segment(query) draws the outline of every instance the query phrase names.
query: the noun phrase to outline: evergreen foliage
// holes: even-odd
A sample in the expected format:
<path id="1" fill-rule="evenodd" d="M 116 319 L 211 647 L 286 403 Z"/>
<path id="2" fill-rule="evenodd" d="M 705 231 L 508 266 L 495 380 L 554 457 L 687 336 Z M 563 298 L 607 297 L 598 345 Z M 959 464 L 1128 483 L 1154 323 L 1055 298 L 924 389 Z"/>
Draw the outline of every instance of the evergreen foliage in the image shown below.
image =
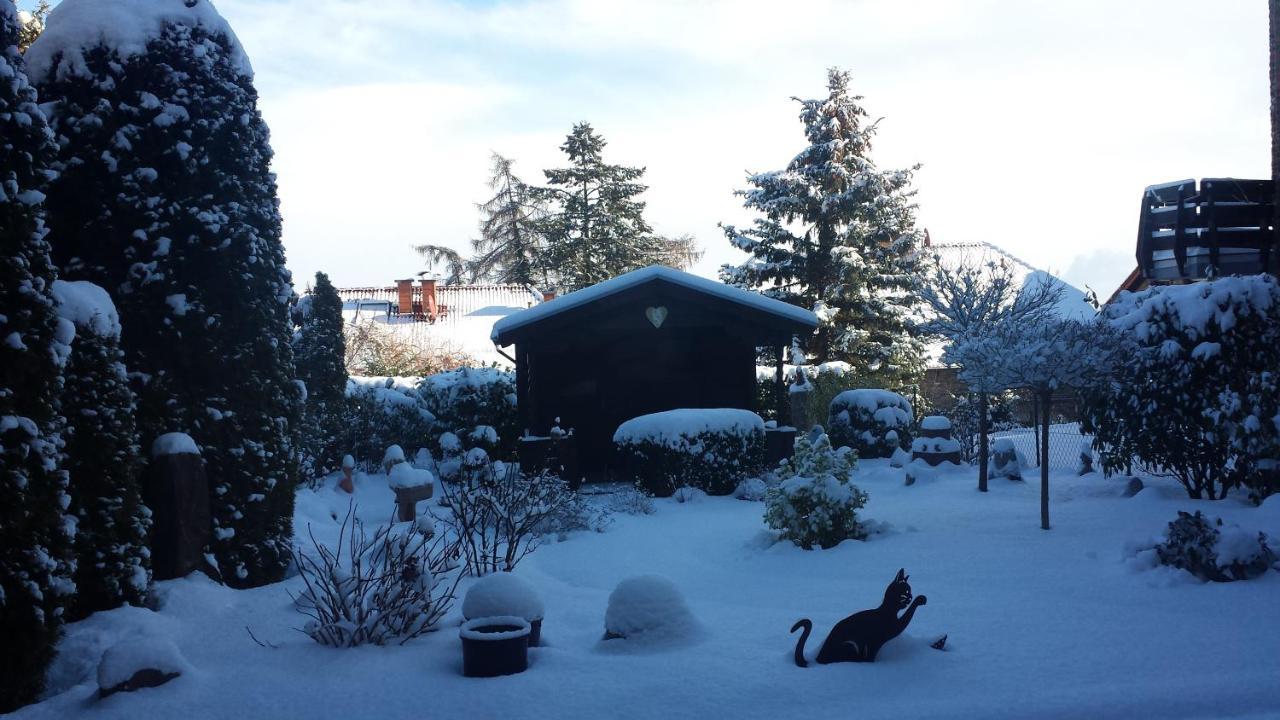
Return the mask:
<path id="1" fill-rule="evenodd" d="M 88 283 L 54 283 L 54 294 L 59 303 L 59 313 L 76 324 L 76 335 L 65 371 L 62 407 L 67 423 L 64 466 L 69 475 L 71 503 L 67 511 L 77 519 L 75 544 L 76 568 L 76 593 L 68 610 L 68 620 L 78 620 L 94 612 L 130 604 L 140 606 L 145 602 L 150 579 L 148 538 L 150 515 L 141 498 L 141 461 L 135 419 L 135 402 L 119 345 L 114 309 L 109 304 L 99 311 L 110 316 L 106 323 L 76 307 L 76 287 Z M 106 291 L 92 287 L 104 296 Z"/>
<path id="2" fill-rule="evenodd" d="M 39 0 L 37 7 L 28 14 L 19 14 L 18 48 L 23 53 L 39 36 L 43 30 L 48 15 L 52 8 L 48 0 Z"/>
<path id="3" fill-rule="evenodd" d="M 1259 532 L 1255 535 L 1244 531 L 1236 526 L 1225 526 L 1220 517 L 1211 522 L 1197 510 L 1194 514 L 1179 511 L 1177 519 L 1169 523 L 1164 540 L 1154 547 L 1159 564 L 1183 569 L 1206 581 L 1223 582 L 1252 579 L 1265 574 L 1277 561 L 1277 554 L 1269 547 L 1267 534 Z"/>
<path id="4" fill-rule="evenodd" d="M 570 292 L 658 262 L 669 245 L 655 235 L 643 216 L 646 203 L 637 197 L 648 188 L 640 182 L 646 169 L 607 164 L 602 157 L 606 142 L 586 121 L 575 125 L 561 149 L 569 158 L 570 167 L 543 171 L 548 185 L 534 189 L 533 198 L 548 205 L 546 214 L 537 224 L 545 239 L 547 264 L 556 271 L 559 284 Z"/>
<path id="5" fill-rule="evenodd" d="M 867 494 L 848 480 L 856 465 L 857 453 L 846 446 L 833 450 L 830 440 L 819 425 L 812 432 L 800 434 L 796 440 L 794 456 L 782 462 L 777 473 L 782 482 L 767 492 L 765 499 L 765 523 L 780 532 L 782 537 L 807 550 L 816 546 L 828 549 L 847 539 L 865 539 L 868 530 L 858 521 L 857 512 L 867 502 Z"/>
<path id="6" fill-rule="evenodd" d="M 902 389 L 912 385 L 923 371 L 923 349 L 911 322 L 916 302 L 916 248 L 921 236 L 915 225 L 915 211 L 910 184 L 915 169 L 879 171 L 869 157 L 876 123 L 867 123 L 860 96 L 849 94 L 849 73 L 833 68 L 828 73 L 828 97 L 801 101 L 800 117 L 809 144 L 783 170 L 752 174 L 748 178 L 751 189 L 738 191 L 746 208 L 763 213 L 750 228 L 722 227 L 733 245 L 753 256 L 741 265 L 721 267 L 721 277 L 726 283 L 750 289 L 815 312 L 823 320 L 814 336 L 806 340 L 805 351 L 816 364 L 838 359 L 849 362 L 862 385 Z"/>
<path id="7" fill-rule="evenodd" d="M 292 290 L 280 239 L 281 227 L 267 129 L 257 108 L 257 94 L 238 42 L 207 4 L 184 3 L 190 23 L 166 19 L 141 52 L 129 55 L 89 34 L 73 59 L 54 52 L 39 82 L 44 99 L 58 102 L 53 124 L 58 136 L 60 178 L 50 187 L 49 208 L 59 221 L 50 239 L 64 275 L 97 283 L 113 294 L 124 325 L 122 341 L 128 367 L 138 382 L 138 424 L 143 445 L 165 432 L 186 431 L 201 447 L 211 482 L 214 539 L 210 547 L 227 583 L 250 587 L 279 579 L 287 565 L 297 464 L 294 443 L 301 394 L 294 380 L 287 304 Z M 30 50 L 33 57 L 55 30 L 63 42 L 76 25 L 69 0 L 64 0 L 50 27 Z"/>
<path id="8" fill-rule="evenodd" d="M 326 274 L 318 271 L 314 287 L 306 302 L 301 326 L 294 337 L 294 359 L 298 379 L 305 384 L 307 391 L 302 445 L 303 469 L 308 476 L 322 475 L 339 468 L 342 457 L 349 450 L 340 443 L 347 406 L 346 396 L 348 375 L 344 362 L 345 354 L 344 322 L 340 297 Z"/>
<path id="9" fill-rule="evenodd" d="M 0 0 L 0 497 L 0 646 L 0 714 L 35 700 L 44 685 L 44 671 L 52 659 L 65 605 L 74 589 L 71 544 L 75 523 L 64 511 L 68 502 L 66 473 L 58 466 L 64 422 L 57 401 L 63 384 L 62 369 L 74 331 L 72 325 L 56 316 L 50 287 L 56 276 L 45 239 L 43 193 L 55 146 L 18 50 L 18 19 L 12 1 Z"/>

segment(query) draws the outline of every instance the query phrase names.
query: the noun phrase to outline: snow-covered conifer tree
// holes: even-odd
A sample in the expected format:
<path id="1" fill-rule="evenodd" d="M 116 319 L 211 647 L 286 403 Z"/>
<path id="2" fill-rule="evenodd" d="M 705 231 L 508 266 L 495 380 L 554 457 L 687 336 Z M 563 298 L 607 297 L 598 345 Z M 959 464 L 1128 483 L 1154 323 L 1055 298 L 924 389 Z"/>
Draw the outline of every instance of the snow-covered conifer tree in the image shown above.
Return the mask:
<path id="1" fill-rule="evenodd" d="M 0 714 L 35 700 L 44 686 L 44 672 L 53 655 L 65 605 L 73 590 L 71 544 L 75 523 L 64 511 L 68 503 L 66 474 L 58 465 L 64 423 L 57 401 L 62 385 L 62 371 L 75 328 L 56 316 L 50 288 L 56 276 L 45 239 L 43 200 L 54 143 L 17 47 L 19 22 L 12 0 L 0 0 L 0 499 L 0 668 Z"/>
<path id="2" fill-rule="evenodd" d="M 75 324 L 76 335 L 65 371 L 62 409 L 67 421 L 64 467 L 70 478 L 70 513 L 77 517 L 75 594 L 67 615 L 72 620 L 125 604 L 142 605 L 149 582 L 150 553 L 146 542 L 151 517 L 141 498 L 141 467 L 135 414 L 136 406 L 119 346 L 120 324 L 115 308 L 105 290 L 85 281 L 58 281 L 52 285 L 59 315 Z"/>
<path id="3" fill-rule="evenodd" d="M 344 362 L 345 355 L 344 322 L 342 315 L 342 301 L 326 273 L 318 272 L 302 323 L 294 338 L 294 355 L 297 375 L 307 388 L 306 411 L 306 436 L 302 442 L 306 472 L 313 474 L 325 474 L 338 468 L 343 455 L 351 449 L 339 447 L 338 440 L 343 423 L 348 375 Z"/>
<path id="4" fill-rule="evenodd" d="M 211 548 L 227 583 L 246 587 L 279 579 L 288 561 L 296 464 L 294 437 L 301 396 L 294 381 L 288 312 L 291 288 L 280 239 L 281 227 L 267 129 L 258 110 L 251 67 L 234 33 L 207 0 L 63 0 L 49 16 L 46 29 L 26 54 L 43 99 L 57 102 L 51 121 L 59 139 L 59 178 L 49 189 L 49 211 L 59 219 L 50 240 L 64 276 L 94 282 L 110 291 L 121 315 L 126 363 L 137 384 L 139 431 L 144 448 L 162 432 L 185 431 L 200 444 L 211 482 L 214 538 Z"/>
<path id="5" fill-rule="evenodd" d="M 915 168 L 881 172 L 869 158 L 876 123 L 867 123 L 860 96 L 850 94 L 848 72 L 832 68 L 828 73 L 828 97 L 801 101 L 800 117 L 809 144 L 783 170 L 753 174 L 747 178 L 752 189 L 738 191 L 746 208 L 763 213 L 750 228 L 723 227 L 733 245 L 753 256 L 740 266 L 723 266 L 721 276 L 726 283 L 760 291 L 772 297 L 816 312 L 823 321 L 805 348 L 816 364 L 839 359 L 850 363 L 862 383 L 875 382 L 896 389 L 912 384 L 922 371 L 922 350 L 911 321 L 916 303 L 916 249 L 919 239 L 910 184 Z"/>
<path id="6" fill-rule="evenodd" d="M 576 290 L 660 261 L 671 244 L 657 237 L 643 216 L 646 203 L 637 197 L 648 188 L 640 182 L 646 169 L 604 163 L 603 152 L 606 142 L 587 122 L 575 124 L 561 149 L 569 158 L 570 167 L 544 171 L 548 186 L 535 189 L 533 197 L 548 204 L 548 211 L 538 224 L 546 243 L 546 261 L 556 272 L 566 290 Z"/>

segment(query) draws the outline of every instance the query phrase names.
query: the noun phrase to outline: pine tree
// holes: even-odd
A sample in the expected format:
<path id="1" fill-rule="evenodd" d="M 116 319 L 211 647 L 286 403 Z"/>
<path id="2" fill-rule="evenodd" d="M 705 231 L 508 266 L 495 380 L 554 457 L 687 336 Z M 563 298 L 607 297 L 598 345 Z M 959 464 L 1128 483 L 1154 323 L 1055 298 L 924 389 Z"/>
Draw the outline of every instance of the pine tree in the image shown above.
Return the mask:
<path id="1" fill-rule="evenodd" d="M 44 672 L 52 658 L 66 602 L 73 591 L 71 545 L 75 522 L 62 511 L 68 503 L 66 474 L 59 466 L 63 419 L 56 401 L 62 386 L 62 369 L 75 330 L 56 316 L 50 287 L 56 276 L 44 237 L 43 191 L 55 146 L 17 46 L 19 22 L 12 0 L 0 0 L 0 498 L 0 645 L 0 714 L 35 700 L 44 685 Z"/>
<path id="2" fill-rule="evenodd" d="M 136 408 L 119 344 L 120 325 L 115 309 L 104 289 L 86 282 L 55 281 L 53 288 L 59 315 L 76 325 L 76 335 L 65 371 L 62 407 L 67 423 L 64 467 L 69 474 L 71 503 L 67 510 L 78 519 L 75 544 L 77 592 L 67 613 L 69 620 L 81 619 L 91 613 L 128 604 L 143 605 L 151 575 L 147 539 L 151 515 L 141 499 L 141 467 L 135 413 Z"/>
<path id="3" fill-rule="evenodd" d="M 323 475 L 338 468 L 345 449 L 338 446 L 343 423 L 348 375 L 344 362 L 345 355 L 344 322 L 342 315 L 342 301 L 326 273 L 318 272 L 301 325 L 294 341 L 294 355 L 298 379 L 304 383 L 307 389 L 304 449 L 305 470 L 311 475 Z"/>
<path id="4" fill-rule="evenodd" d="M 549 284 L 549 270 L 542 256 L 543 243 L 536 224 L 545 211 L 531 195 L 529 186 L 512 173 L 514 161 L 494 152 L 489 186 L 495 194 L 477 207 L 481 211 L 480 237 L 473 241 L 474 256 L 471 262 L 473 278 L 482 278 L 499 283 L 516 283 L 527 286 L 544 287 Z"/>
<path id="5" fill-rule="evenodd" d="M 587 122 L 575 124 L 561 149 L 569 158 L 570 167 L 543 171 L 549 185 L 534 189 L 533 198 L 548 204 L 548 212 L 538 225 L 545 238 L 548 262 L 559 274 L 561 285 L 567 290 L 576 290 L 654 263 L 660 258 L 664 247 L 643 217 L 645 202 L 637 198 L 648 188 L 639 182 L 646 169 L 606 164 L 602 155 L 606 142 Z"/>
<path id="6" fill-rule="evenodd" d="M 207 1 L 137 3 L 136 27 L 150 32 L 145 47 L 109 45 L 91 21 L 95 0 L 63 0 L 45 32 L 27 52 L 44 99 L 58 102 L 52 121 L 60 144 L 58 181 L 50 186 L 49 209 L 59 220 L 50 239 L 64 276 L 98 283 L 112 293 L 123 323 L 122 345 L 130 372 L 137 379 L 138 423 L 143 447 L 164 432 L 188 432 L 201 447 L 211 485 L 214 538 L 211 548 L 225 581 L 239 587 L 279 580 L 287 564 L 297 466 L 295 440 L 301 395 L 294 379 L 288 313 L 291 288 L 280 239 L 281 227 L 267 129 L 258 110 L 251 69 L 231 29 Z"/>
<path id="7" fill-rule="evenodd" d="M 922 347 L 910 321 L 915 303 L 915 252 L 919 239 L 910 184 L 915 169 L 879 171 L 869 157 L 877 123 L 866 123 L 860 96 L 849 94 L 849 73 L 833 68 L 828 73 L 828 97 L 801 101 L 800 117 L 809 144 L 783 170 L 749 175 L 751 189 L 738 191 L 746 208 L 763 213 L 748 230 L 722 226 L 733 245 L 753 256 L 741 266 L 723 266 L 721 276 L 726 283 L 760 291 L 772 297 L 816 312 L 823 322 L 804 347 L 816 364 L 839 359 L 850 363 L 862 384 L 899 388 L 912 384 L 922 370 Z"/>

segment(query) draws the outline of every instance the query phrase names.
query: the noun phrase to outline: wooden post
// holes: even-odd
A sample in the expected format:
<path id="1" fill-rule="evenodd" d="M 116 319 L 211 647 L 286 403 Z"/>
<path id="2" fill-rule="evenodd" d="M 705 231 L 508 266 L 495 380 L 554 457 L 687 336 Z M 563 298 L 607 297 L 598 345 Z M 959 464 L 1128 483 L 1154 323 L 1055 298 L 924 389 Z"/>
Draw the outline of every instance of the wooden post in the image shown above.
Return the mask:
<path id="1" fill-rule="evenodd" d="M 980 392 L 978 396 L 979 430 L 979 478 L 978 489 L 982 492 L 988 492 L 988 480 L 989 464 L 988 460 L 989 448 L 988 396 L 986 392 Z M 964 441 L 969 442 L 968 437 Z"/>
<path id="2" fill-rule="evenodd" d="M 1280 272 L 1280 0 L 1269 0 L 1269 63 L 1272 177 L 1274 185 L 1272 226 L 1273 232 L 1271 247 L 1264 246 L 1261 255 L 1265 271 Z"/>
<path id="3" fill-rule="evenodd" d="M 776 364 L 775 375 L 775 408 L 777 416 L 777 422 L 780 427 L 786 424 L 784 394 L 784 347 L 780 345 L 775 348 L 775 360 Z"/>
<path id="4" fill-rule="evenodd" d="M 1050 529 L 1049 514 L 1049 469 L 1048 465 L 1049 447 L 1049 433 L 1050 411 L 1052 396 L 1052 390 L 1044 390 L 1043 395 L 1043 400 L 1041 404 L 1041 422 L 1039 430 L 1040 438 L 1038 445 L 1041 462 L 1040 472 L 1041 478 L 1041 527 L 1045 530 Z"/>
<path id="5" fill-rule="evenodd" d="M 528 434 L 531 430 L 529 408 L 529 395 L 528 391 L 529 381 L 529 353 L 527 347 L 519 342 L 516 346 L 516 374 L 517 396 L 517 412 L 519 424 L 522 435 Z"/>

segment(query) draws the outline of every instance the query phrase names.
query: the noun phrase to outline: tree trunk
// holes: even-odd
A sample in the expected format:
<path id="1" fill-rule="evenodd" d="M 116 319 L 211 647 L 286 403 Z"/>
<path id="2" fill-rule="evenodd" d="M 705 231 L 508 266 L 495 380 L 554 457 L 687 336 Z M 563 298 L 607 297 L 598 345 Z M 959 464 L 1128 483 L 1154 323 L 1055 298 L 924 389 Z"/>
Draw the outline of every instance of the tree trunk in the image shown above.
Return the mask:
<path id="1" fill-rule="evenodd" d="M 1280 0 L 1269 0 L 1269 64 L 1270 98 L 1272 179 L 1275 185 L 1273 216 L 1273 247 L 1269 264 L 1273 272 L 1280 267 L 1280 261 L 1277 257 L 1280 253 Z"/>
<path id="2" fill-rule="evenodd" d="M 1042 399 L 1040 403 L 1040 443 L 1038 443 L 1038 450 L 1040 458 L 1041 492 L 1041 527 L 1045 530 L 1050 529 L 1049 514 L 1049 465 L 1048 461 L 1049 445 L 1049 425 L 1051 397 L 1051 391 L 1042 392 Z"/>
<path id="3" fill-rule="evenodd" d="M 980 492 L 988 492 L 989 448 L 989 431 L 988 394 L 983 392 L 978 394 L 979 430 L 979 477 L 978 488 Z"/>

